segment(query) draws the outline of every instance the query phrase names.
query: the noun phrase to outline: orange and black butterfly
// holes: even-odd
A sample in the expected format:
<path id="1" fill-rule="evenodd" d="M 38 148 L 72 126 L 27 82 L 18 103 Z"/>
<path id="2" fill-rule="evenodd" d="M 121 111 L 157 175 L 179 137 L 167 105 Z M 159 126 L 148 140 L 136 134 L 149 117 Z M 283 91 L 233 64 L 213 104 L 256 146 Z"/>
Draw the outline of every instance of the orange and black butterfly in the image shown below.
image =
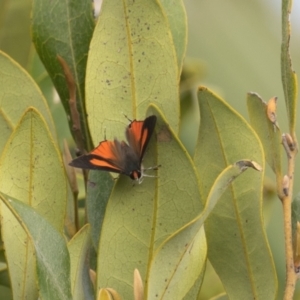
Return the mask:
<path id="1" fill-rule="evenodd" d="M 131 179 L 136 180 L 141 183 L 143 177 L 154 177 L 149 175 L 144 175 L 142 167 L 142 162 L 144 154 L 155 127 L 157 117 L 153 115 L 148 117 L 143 121 L 133 120 L 128 126 L 125 133 L 128 144 L 124 141 L 119 142 L 116 138 L 112 141 L 105 140 L 101 142 L 96 148 L 86 155 L 83 155 L 73 160 L 69 165 L 74 167 L 86 169 L 101 170 L 123 174 L 129 176 Z M 149 168 L 150 169 L 157 169 L 157 167 Z"/>

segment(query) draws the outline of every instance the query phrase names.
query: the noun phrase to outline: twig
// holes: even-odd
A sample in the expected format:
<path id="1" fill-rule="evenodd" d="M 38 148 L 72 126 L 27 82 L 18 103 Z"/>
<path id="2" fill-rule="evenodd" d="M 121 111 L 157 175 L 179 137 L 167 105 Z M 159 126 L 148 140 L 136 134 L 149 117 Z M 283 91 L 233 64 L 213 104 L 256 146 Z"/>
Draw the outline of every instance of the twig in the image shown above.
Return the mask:
<path id="1" fill-rule="evenodd" d="M 72 125 L 72 129 L 74 133 L 74 137 L 76 145 L 81 155 L 86 153 L 84 146 L 84 137 L 82 133 L 80 121 L 80 117 L 79 113 L 77 109 L 76 98 L 76 84 L 74 78 L 70 69 L 66 62 L 61 56 L 57 55 L 57 58 L 62 67 L 65 77 L 69 92 L 69 103 L 71 118 Z M 78 226 L 78 204 L 77 206 L 78 198 L 74 197 L 75 216 L 75 220 L 77 220 L 76 226 Z M 83 174 L 85 186 L 85 190 L 87 190 L 88 171 L 83 169 Z M 86 210 L 86 204 L 85 207 Z"/>
<path id="2" fill-rule="evenodd" d="M 294 258 L 293 245 L 291 212 L 291 208 L 293 193 L 294 176 L 295 164 L 295 160 L 297 152 L 297 143 L 295 140 L 295 134 L 294 137 L 293 142 L 294 140 L 295 150 L 291 152 L 289 147 L 288 159 L 288 172 L 287 176 L 288 180 L 288 192 L 284 193 L 281 199 L 283 207 L 284 228 L 285 236 L 285 244 L 286 266 L 286 284 L 284 296 L 284 300 L 292 300 L 294 295 L 295 288 L 298 277 L 295 269 Z"/>
<path id="3" fill-rule="evenodd" d="M 66 62 L 61 56 L 57 55 L 57 58 L 61 65 L 65 75 L 66 82 L 68 86 L 69 94 L 69 103 L 72 125 L 72 129 L 74 133 L 75 142 L 81 154 L 85 154 L 84 143 L 84 137 L 82 133 L 80 121 L 80 117 L 79 113 L 77 109 L 76 100 L 76 84 L 74 78 L 70 69 Z"/>

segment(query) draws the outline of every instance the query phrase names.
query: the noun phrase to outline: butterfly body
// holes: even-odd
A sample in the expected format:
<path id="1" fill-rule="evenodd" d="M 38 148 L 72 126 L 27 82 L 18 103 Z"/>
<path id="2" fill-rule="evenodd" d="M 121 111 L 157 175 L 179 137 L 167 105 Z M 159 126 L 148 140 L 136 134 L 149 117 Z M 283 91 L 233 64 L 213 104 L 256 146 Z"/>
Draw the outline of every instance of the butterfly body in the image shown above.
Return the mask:
<path id="1" fill-rule="evenodd" d="M 142 161 L 146 148 L 153 133 L 156 123 L 156 116 L 148 116 L 144 121 L 133 120 L 128 126 L 125 133 L 128 143 L 115 139 L 111 141 L 104 140 L 93 150 L 89 154 L 81 156 L 73 160 L 69 165 L 79 168 L 108 171 L 123 174 L 128 176 L 132 179 L 141 182 L 143 176 L 144 176 L 142 168 Z"/>

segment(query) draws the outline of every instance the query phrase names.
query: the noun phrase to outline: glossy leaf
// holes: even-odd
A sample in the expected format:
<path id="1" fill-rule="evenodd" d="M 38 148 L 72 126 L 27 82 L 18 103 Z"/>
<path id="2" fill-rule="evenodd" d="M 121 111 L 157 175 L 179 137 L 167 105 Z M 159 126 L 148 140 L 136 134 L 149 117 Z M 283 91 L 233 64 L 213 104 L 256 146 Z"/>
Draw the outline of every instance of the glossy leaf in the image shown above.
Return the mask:
<path id="1" fill-rule="evenodd" d="M 7 199 L 0 195 L 1 199 L 0 205 L 3 216 L 10 214 L 14 216 L 17 221 L 18 226 L 22 226 L 23 230 L 25 230 L 34 248 L 31 252 L 31 255 L 35 255 L 31 259 L 36 259 L 37 280 L 39 287 L 39 294 L 42 299 L 72 299 L 70 280 L 70 264 L 69 255 L 65 240 L 61 234 L 34 209 L 22 202 L 7 196 Z M 17 299 L 27 298 L 30 294 L 24 294 Z M 15 293 L 13 297 L 17 297 Z"/>
<path id="2" fill-rule="evenodd" d="M 297 76 L 294 70 L 293 72 L 291 59 L 289 51 L 289 45 L 291 32 L 290 25 L 290 15 L 292 4 L 292 0 L 282 0 L 282 33 L 281 56 L 281 73 L 283 88 L 288 116 L 290 132 L 294 133 L 295 129 L 296 121 L 297 103 L 298 91 Z"/>
<path id="3" fill-rule="evenodd" d="M 267 117 L 266 111 L 267 107 L 266 103 L 255 93 L 249 93 L 247 96 L 247 103 L 250 120 L 252 127 L 258 135 L 263 146 L 266 160 L 275 173 L 277 177 L 281 180 L 282 176 L 282 154 L 281 133 L 279 128 L 275 127 L 271 121 Z"/>
<path id="4" fill-rule="evenodd" d="M 10 138 L 4 150 L 0 159 L 0 191 L 20 200 L 36 209 L 39 213 L 59 231 L 63 230 L 66 205 L 67 189 L 67 185 L 62 161 L 58 150 L 55 145 L 53 140 L 44 120 L 38 112 L 33 108 L 29 108 L 20 121 Z M 19 226 L 18 221 L 10 212 L 2 214 L 2 233 L 6 251 L 6 256 L 12 283 L 12 289 L 15 297 L 22 299 L 22 293 L 25 293 L 35 298 L 34 293 L 36 292 L 35 283 L 33 252 L 32 245 L 28 241 L 27 233 Z"/>
<path id="5" fill-rule="evenodd" d="M 4 53 L 0 51 L 0 105 L 1 109 L 0 114 L 0 126 L 1 130 L 0 141 L 0 153 L 2 153 L 4 146 L 26 109 L 30 106 L 35 107 L 42 115 L 44 117 L 53 137 L 56 136 L 53 122 L 47 103 L 37 85 L 24 69 Z"/>
<path id="6" fill-rule="evenodd" d="M 94 27 L 94 21 L 92 9 L 92 3 L 89 1 L 60 1 L 34 0 L 32 10 L 32 36 L 36 49 L 52 80 L 64 106 L 67 115 L 70 116 L 69 99 L 69 93 L 62 68 L 57 59 L 57 54 L 65 60 L 71 71 L 74 78 L 77 90 L 77 105 L 81 118 L 81 129 L 85 139 L 87 149 L 91 149 L 91 144 L 87 125 L 85 121 L 85 94 L 84 87 L 87 56 L 90 41 Z M 69 124 L 71 129 L 72 122 L 69 117 Z"/>
<path id="7" fill-rule="evenodd" d="M 125 127 L 128 123 L 123 114 L 127 115 L 130 119 L 139 119 L 143 118 L 149 103 L 155 103 L 167 117 L 172 128 L 177 132 L 179 119 L 178 70 L 175 50 L 167 20 L 161 7 L 155 0 L 146 1 L 140 0 L 126 0 L 122 4 L 117 0 L 104 0 L 99 17 L 90 46 L 87 68 L 86 89 L 86 102 L 89 125 L 93 140 L 96 144 L 103 139 L 104 128 L 106 128 L 106 137 L 111 140 L 118 133 L 123 132 Z"/>
<path id="8" fill-rule="evenodd" d="M 71 265 L 71 283 L 73 298 L 73 300 L 83 300 L 94 299 L 93 293 L 93 289 L 89 274 L 89 262 L 90 238 L 90 225 L 87 224 L 76 234 L 68 244 L 68 247 L 70 255 Z"/>
<path id="9" fill-rule="evenodd" d="M 229 298 L 242 299 L 250 298 L 261 299 L 274 299 L 277 291 L 276 273 L 264 229 L 262 211 L 262 197 L 263 173 L 249 171 L 234 181 L 230 187 L 223 195 L 206 222 L 205 227 L 209 251 L 208 257 L 222 282 Z M 264 161 L 262 147 L 256 135 L 243 118 L 223 101 L 203 86 L 198 92 L 201 117 L 200 131 L 194 160 L 201 178 L 200 182 L 202 197 L 206 198 L 215 179 L 223 168 L 234 162 L 245 158 L 255 161 L 264 168 Z M 265 266 L 260 269 L 260 265 Z"/>
<path id="10" fill-rule="evenodd" d="M 133 272 L 137 267 L 144 281 L 148 277 L 149 269 L 155 251 L 163 242 L 167 238 L 199 214 L 202 206 L 198 186 L 198 179 L 191 159 L 156 106 L 151 106 L 148 115 L 154 114 L 158 117 L 156 128 L 157 134 L 153 136 L 143 163 L 144 167 L 162 165 L 154 174 L 149 169 L 148 173 L 158 176 L 154 178 L 145 178 L 142 184 L 133 186 L 132 182 L 128 177 L 122 176 L 117 181 L 107 205 L 101 233 L 98 256 L 97 285 L 98 289 L 104 287 L 111 287 L 120 292 L 124 299 L 131 298 L 133 293 Z"/>

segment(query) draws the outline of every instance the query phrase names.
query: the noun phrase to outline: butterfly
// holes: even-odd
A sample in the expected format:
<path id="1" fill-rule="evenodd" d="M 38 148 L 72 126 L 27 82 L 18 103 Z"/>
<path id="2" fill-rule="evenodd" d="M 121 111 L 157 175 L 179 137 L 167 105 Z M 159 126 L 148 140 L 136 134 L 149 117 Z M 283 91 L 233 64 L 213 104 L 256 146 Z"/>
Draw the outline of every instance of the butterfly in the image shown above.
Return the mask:
<path id="1" fill-rule="evenodd" d="M 94 149 L 89 153 L 76 158 L 69 163 L 69 165 L 79 168 L 96 170 L 100 170 L 118 173 L 126 175 L 140 183 L 142 182 L 143 177 L 156 177 L 149 175 L 143 173 L 142 162 L 146 149 L 154 130 L 157 118 L 154 114 L 142 121 L 132 120 L 127 127 L 125 133 L 128 144 L 124 141 L 120 141 L 115 138 L 113 141 L 104 140 Z M 152 169 L 157 170 L 158 166 L 147 169 Z"/>

